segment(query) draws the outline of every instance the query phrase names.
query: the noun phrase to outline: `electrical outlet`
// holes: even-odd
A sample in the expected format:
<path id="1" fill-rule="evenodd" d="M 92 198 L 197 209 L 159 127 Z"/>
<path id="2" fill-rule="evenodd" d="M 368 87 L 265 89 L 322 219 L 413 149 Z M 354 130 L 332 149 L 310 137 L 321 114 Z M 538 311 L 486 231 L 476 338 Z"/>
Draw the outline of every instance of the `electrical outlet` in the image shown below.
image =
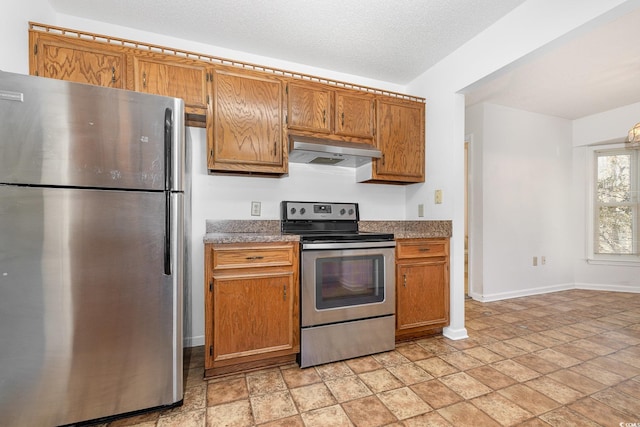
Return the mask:
<path id="1" fill-rule="evenodd" d="M 418 217 L 424 217 L 424 204 L 419 204 L 418 207 Z"/>
<path id="2" fill-rule="evenodd" d="M 533 258 L 533 266 L 537 266 L 538 264 L 538 258 L 539 257 L 535 256 Z"/>
<path id="3" fill-rule="evenodd" d="M 251 216 L 260 216 L 261 214 L 261 202 L 257 201 L 252 201 L 251 204 Z"/>
<path id="4" fill-rule="evenodd" d="M 546 258 L 545 256 L 541 256 L 541 265 L 545 265 L 546 263 Z"/>

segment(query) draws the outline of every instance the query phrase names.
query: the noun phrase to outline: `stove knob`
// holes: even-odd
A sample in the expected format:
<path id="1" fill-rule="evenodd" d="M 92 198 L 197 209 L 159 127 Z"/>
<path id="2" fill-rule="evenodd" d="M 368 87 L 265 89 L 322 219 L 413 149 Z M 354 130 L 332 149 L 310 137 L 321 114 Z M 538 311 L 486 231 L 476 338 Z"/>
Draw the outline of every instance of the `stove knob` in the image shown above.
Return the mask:
<path id="1" fill-rule="evenodd" d="M 300 210 L 300 214 L 303 215 L 306 213 L 306 209 L 305 208 L 301 208 Z"/>
<path id="2" fill-rule="evenodd" d="M 294 207 L 293 206 L 290 210 L 290 214 L 293 215 L 296 213 L 296 208 Z"/>
<path id="3" fill-rule="evenodd" d="M 349 215 L 353 215 L 354 213 L 354 209 L 349 209 Z"/>
<path id="4" fill-rule="evenodd" d="M 340 215 L 344 215 L 346 212 L 346 211 L 344 208 L 340 210 Z"/>

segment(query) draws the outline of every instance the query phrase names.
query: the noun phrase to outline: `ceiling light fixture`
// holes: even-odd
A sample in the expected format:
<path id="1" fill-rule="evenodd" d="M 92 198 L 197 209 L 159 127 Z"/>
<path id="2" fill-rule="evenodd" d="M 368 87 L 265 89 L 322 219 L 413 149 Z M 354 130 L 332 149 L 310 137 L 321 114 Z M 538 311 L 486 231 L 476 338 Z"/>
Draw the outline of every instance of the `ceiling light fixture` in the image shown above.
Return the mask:
<path id="1" fill-rule="evenodd" d="M 628 148 L 633 148 L 640 149 L 640 122 L 633 127 L 633 128 L 629 130 L 627 140 L 624 142 L 626 143 Z"/>

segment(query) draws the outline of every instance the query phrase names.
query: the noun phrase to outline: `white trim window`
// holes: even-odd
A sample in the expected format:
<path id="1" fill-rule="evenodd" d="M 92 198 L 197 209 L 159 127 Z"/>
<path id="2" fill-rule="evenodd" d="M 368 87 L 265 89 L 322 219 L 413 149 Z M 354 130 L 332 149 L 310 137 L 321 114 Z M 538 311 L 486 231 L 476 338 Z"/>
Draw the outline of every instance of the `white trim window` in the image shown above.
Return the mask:
<path id="1" fill-rule="evenodd" d="M 592 214 L 589 250 L 591 259 L 626 262 L 640 262 L 640 199 L 639 195 L 640 183 L 640 150 L 632 150 L 616 146 L 616 148 L 594 148 L 593 153 L 593 178 L 591 184 L 591 198 Z"/>

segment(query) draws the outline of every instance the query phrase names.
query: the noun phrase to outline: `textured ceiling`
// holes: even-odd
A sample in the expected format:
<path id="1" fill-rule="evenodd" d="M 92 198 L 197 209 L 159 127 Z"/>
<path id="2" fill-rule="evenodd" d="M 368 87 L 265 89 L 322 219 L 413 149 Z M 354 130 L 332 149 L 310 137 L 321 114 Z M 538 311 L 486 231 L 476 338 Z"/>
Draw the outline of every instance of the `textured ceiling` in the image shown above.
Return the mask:
<path id="1" fill-rule="evenodd" d="M 56 12 L 167 35 L 208 44 L 402 85 L 409 82 L 523 2 L 522 0 L 240 0 L 49 0 Z"/>
<path id="2" fill-rule="evenodd" d="M 409 82 L 526 0 L 173 0 L 48 0 L 57 12 L 306 65 L 403 85 Z M 508 71 L 499 71 L 465 91 L 467 106 L 483 101 L 570 119 L 582 117 L 640 101 L 640 7 L 637 10 L 568 40 L 552 49 L 547 48 L 519 61 L 518 67 L 510 66 Z"/>

